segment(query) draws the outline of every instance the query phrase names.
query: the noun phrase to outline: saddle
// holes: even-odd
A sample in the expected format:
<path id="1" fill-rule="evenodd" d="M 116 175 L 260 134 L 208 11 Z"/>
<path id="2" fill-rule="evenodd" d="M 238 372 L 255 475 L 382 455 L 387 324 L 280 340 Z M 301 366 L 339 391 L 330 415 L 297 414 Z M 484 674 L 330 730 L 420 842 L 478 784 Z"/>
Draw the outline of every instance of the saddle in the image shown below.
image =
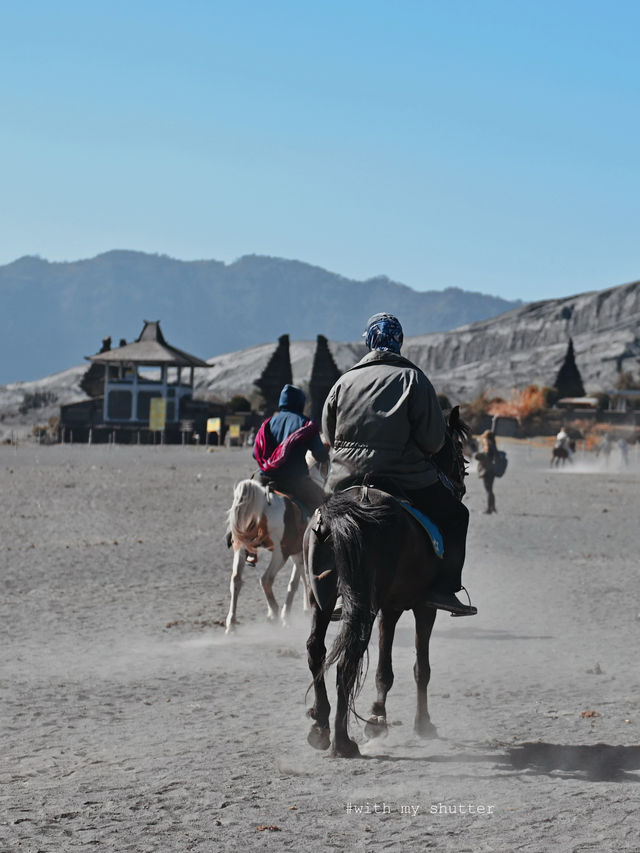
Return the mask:
<path id="1" fill-rule="evenodd" d="M 294 496 L 288 493 L 275 489 L 271 489 L 273 493 L 285 498 L 293 504 L 295 508 L 300 514 L 302 523 L 306 526 L 312 514 L 308 508 Z"/>
<path id="2" fill-rule="evenodd" d="M 438 526 L 429 518 L 410 503 L 408 499 L 395 495 L 387 489 L 380 488 L 379 484 L 350 485 L 339 491 L 348 493 L 361 503 L 369 503 L 368 489 L 374 489 L 379 493 L 391 499 L 412 517 L 420 526 L 428 538 L 434 553 L 438 558 L 442 559 L 444 555 L 444 543 L 442 534 Z M 321 610 L 326 610 L 335 599 L 336 591 L 336 577 L 332 568 L 326 569 L 317 575 L 313 574 L 313 561 L 311 554 L 313 546 L 318 547 L 323 540 L 319 525 L 312 525 L 309 556 L 311 563 L 308 575 L 313 595 Z M 321 522 L 321 508 L 316 512 L 320 513 L 317 520 Z M 336 611 L 332 619 L 340 618 Z"/>
<path id="3" fill-rule="evenodd" d="M 433 548 L 435 556 L 442 559 L 444 555 L 444 540 L 441 532 L 439 528 L 430 518 L 417 508 L 410 503 L 408 499 L 403 498 L 377 486 L 371 486 L 392 499 L 415 519 L 420 525 L 426 534 Z M 360 499 L 362 503 L 367 502 L 367 492 L 370 487 L 369 485 L 363 485 L 361 486 L 352 486 L 344 490 L 346 492 L 352 492 L 359 491 L 361 495 Z"/>
<path id="4" fill-rule="evenodd" d="M 290 494 L 274 489 L 270 489 L 273 493 L 278 495 L 287 499 L 285 514 L 285 535 L 281 544 L 284 553 L 288 555 L 298 553 L 302 547 L 302 542 L 307 525 L 312 513 L 296 498 Z"/>

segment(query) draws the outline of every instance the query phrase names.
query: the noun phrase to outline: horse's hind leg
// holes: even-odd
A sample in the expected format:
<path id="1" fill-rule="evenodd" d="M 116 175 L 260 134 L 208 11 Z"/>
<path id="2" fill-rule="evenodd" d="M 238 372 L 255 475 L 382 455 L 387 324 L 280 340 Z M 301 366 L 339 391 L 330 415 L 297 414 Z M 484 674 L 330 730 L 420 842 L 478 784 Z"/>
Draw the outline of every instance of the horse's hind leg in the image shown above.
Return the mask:
<path id="1" fill-rule="evenodd" d="M 260 579 L 260 583 L 268 603 L 267 619 L 271 621 L 277 619 L 279 608 L 273 592 L 273 585 L 275 577 L 286 561 L 279 548 L 276 546 L 271 553 L 271 559 Z"/>
<path id="2" fill-rule="evenodd" d="M 376 677 L 377 698 L 371 709 L 371 715 L 365 727 L 365 733 L 368 737 L 373 738 L 387 733 L 386 710 L 386 697 L 393 684 L 394 678 L 392 666 L 392 649 L 396 626 L 402 611 L 387 610 L 383 609 L 379 616 L 379 653 Z"/>
<path id="3" fill-rule="evenodd" d="M 299 561 L 300 573 L 303 583 L 303 611 L 308 612 L 311 607 L 311 590 L 307 573 L 302 552 L 299 556 Z"/>
<path id="4" fill-rule="evenodd" d="M 334 738 L 332 748 L 332 756 L 348 758 L 360 757 L 360 751 L 356 742 L 349 737 L 348 730 L 349 696 L 352 696 L 355 679 L 350 671 L 355 661 L 343 661 L 337 664 L 336 684 L 337 688 L 337 696 L 336 713 L 334 727 Z M 364 651 L 355 653 L 354 657 L 358 660 L 362 658 Z"/>
<path id="5" fill-rule="evenodd" d="M 283 626 L 287 625 L 289 615 L 295 594 L 298 588 L 301 575 L 304 577 L 304 570 L 302 556 L 302 552 L 291 556 L 293 567 L 287 589 L 286 599 L 281 611 L 281 621 Z M 305 586 L 305 598 L 306 596 L 306 584 Z"/>
<path id="6" fill-rule="evenodd" d="M 431 673 L 429 658 L 429 642 L 436 616 L 436 609 L 422 606 L 414 608 L 414 613 L 416 625 L 416 661 L 414 667 L 414 675 L 417 687 L 417 708 L 414 726 L 415 732 L 422 737 L 437 737 L 437 730 L 431 721 L 428 709 L 427 690 Z"/>
<path id="7" fill-rule="evenodd" d="M 374 620 L 368 613 L 365 619 L 361 617 L 360 624 L 350 624 L 349 616 L 343 617 L 342 634 L 344 639 L 343 644 L 343 651 L 337 666 L 336 684 L 337 688 L 337 700 L 332 751 L 333 756 L 349 758 L 360 756 L 360 751 L 355 741 L 348 737 L 348 723 L 349 703 L 354 694 L 355 685 L 358 678 L 362 664 L 362 659 L 367 649 Z"/>
<path id="8" fill-rule="evenodd" d="M 242 573 L 246 558 L 247 553 L 243 548 L 238 548 L 234 553 L 232 573 L 230 585 L 231 599 L 230 606 L 226 621 L 226 633 L 228 634 L 232 632 L 236 622 L 237 603 L 240 590 L 242 586 Z"/>
<path id="9" fill-rule="evenodd" d="M 310 745 L 317 749 L 327 749 L 330 745 L 330 727 L 329 723 L 330 707 L 324 677 L 324 665 L 326 653 L 325 641 L 326 633 L 330 620 L 330 613 L 324 613 L 313 600 L 312 605 L 312 626 L 310 635 L 307 642 L 308 663 L 313 679 L 313 686 L 315 697 L 314 706 L 306 713 L 314 722 L 307 737 Z"/>

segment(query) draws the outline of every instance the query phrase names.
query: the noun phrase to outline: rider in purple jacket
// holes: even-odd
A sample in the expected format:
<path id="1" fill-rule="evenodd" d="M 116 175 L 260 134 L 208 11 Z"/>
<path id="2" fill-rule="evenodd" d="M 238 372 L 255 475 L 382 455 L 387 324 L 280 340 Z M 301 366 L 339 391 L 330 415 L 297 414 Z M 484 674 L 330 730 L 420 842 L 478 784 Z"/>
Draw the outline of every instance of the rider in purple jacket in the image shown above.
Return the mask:
<path id="1" fill-rule="evenodd" d="M 320 464 L 328 461 L 328 451 L 321 439 L 317 425 L 303 414 L 306 399 L 303 390 L 287 383 L 282 390 L 279 401 L 279 411 L 261 425 L 254 446 L 254 456 L 261 470 L 261 481 L 263 485 L 269 484 L 278 490 L 294 497 L 311 513 L 321 504 L 325 496 L 321 487 L 310 478 L 305 456 L 308 450 Z"/>

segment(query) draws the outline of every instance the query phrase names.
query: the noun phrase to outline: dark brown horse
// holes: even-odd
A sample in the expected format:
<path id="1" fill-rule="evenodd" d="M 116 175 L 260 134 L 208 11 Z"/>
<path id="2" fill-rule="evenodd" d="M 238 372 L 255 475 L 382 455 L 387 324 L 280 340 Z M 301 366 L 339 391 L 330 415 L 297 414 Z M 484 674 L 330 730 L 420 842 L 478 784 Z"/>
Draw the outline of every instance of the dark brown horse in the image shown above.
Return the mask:
<path id="1" fill-rule="evenodd" d="M 314 748 L 327 749 L 331 744 L 329 717 L 330 709 L 324 678 L 326 667 L 337 662 L 337 704 L 332 752 L 335 756 L 354 757 L 360 754 L 357 744 L 348 736 L 348 715 L 361 685 L 364 655 L 367 650 L 375 618 L 379 614 L 379 657 L 376 675 L 377 699 L 373 704 L 365 732 L 370 737 L 386 732 L 386 696 L 393 683 L 392 648 L 396 625 L 404 610 L 413 610 L 416 627 L 416 660 L 414 671 L 417 688 L 416 732 L 423 737 L 433 737 L 437 733 L 428 713 L 427 688 L 430 677 L 429 642 L 436 615 L 435 609 L 422 603 L 437 574 L 439 561 L 423 529 L 391 495 L 374 488 L 365 487 L 332 495 L 314 515 L 306 532 L 303 549 L 306 570 L 310 578 L 322 576 L 323 596 L 312 597 L 312 629 L 307 644 L 309 666 L 314 680 L 315 702 L 308 714 L 314 721 L 307 740 Z M 465 461 L 461 446 L 469 432 L 455 407 L 449 416 L 447 437 L 443 449 L 432 459 L 461 499 L 464 493 Z M 341 629 L 328 656 L 324 641 L 338 593 L 343 597 L 343 612 Z"/>
<path id="2" fill-rule="evenodd" d="M 576 442 L 572 439 L 569 443 L 569 449 L 561 445 L 559 446 L 554 446 L 552 450 L 552 454 L 550 463 L 551 467 L 558 467 L 566 461 L 572 462 L 572 454 L 575 453 L 576 447 Z"/>

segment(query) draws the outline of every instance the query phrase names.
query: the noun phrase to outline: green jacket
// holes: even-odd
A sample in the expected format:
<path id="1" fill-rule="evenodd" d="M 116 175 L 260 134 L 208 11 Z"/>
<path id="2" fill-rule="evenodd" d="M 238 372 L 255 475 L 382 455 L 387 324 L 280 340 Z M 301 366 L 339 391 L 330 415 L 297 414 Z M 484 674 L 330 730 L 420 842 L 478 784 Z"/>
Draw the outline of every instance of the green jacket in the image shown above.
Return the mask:
<path id="1" fill-rule="evenodd" d="M 405 489 L 419 489 L 437 482 L 437 475 L 429 457 L 443 446 L 446 427 L 435 390 L 423 372 L 408 360 L 391 352 L 374 351 L 370 352 L 356 365 L 340 377 L 329 393 L 323 409 L 322 432 L 332 449 L 329 485 L 333 490 L 352 480 L 360 480 L 366 474 L 389 478 Z"/>

